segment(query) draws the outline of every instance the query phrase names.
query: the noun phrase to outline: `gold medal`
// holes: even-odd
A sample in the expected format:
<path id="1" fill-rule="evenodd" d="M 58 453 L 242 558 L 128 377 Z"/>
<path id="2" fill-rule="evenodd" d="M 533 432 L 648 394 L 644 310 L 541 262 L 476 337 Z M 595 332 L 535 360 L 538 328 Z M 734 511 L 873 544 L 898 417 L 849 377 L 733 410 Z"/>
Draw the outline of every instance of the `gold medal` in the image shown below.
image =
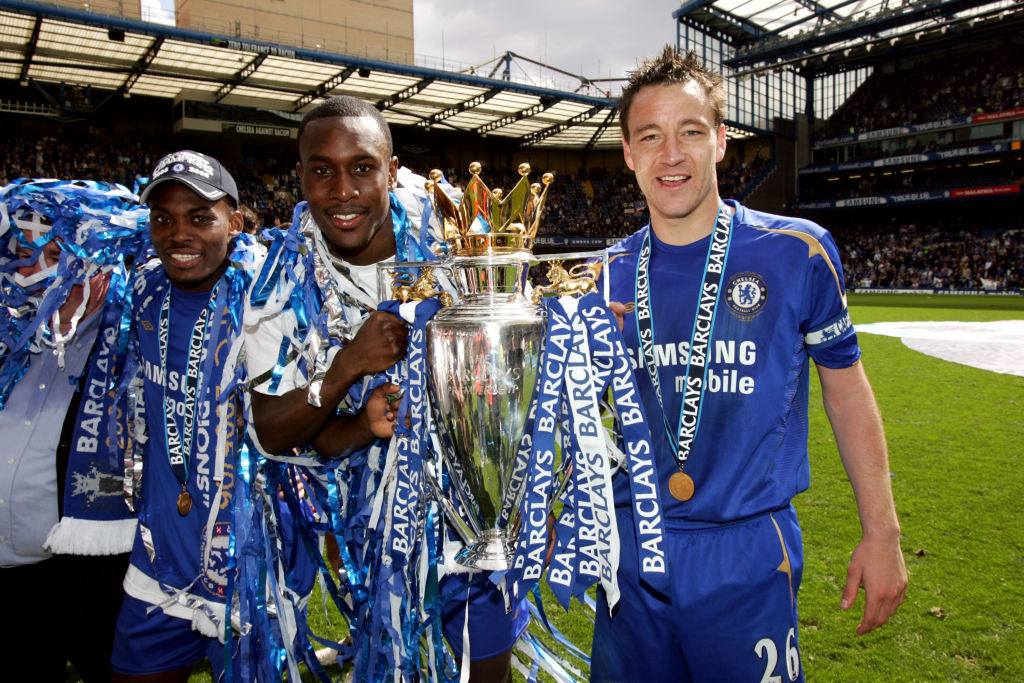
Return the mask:
<path id="1" fill-rule="evenodd" d="M 183 489 L 177 500 L 177 510 L 181 516 L 186 516 L 190 511 L 192 504 L 192 500 L 188 491 L 183 488 Z"/>
<path id="2" fill-rule="evenodd" d="M 680 501 L 687 501 L 693 496 L 695 488 L 693 480 L 690 476 L 681 471 L 673 474 L 669 480 L 669 489 L 672 496 Z"/>

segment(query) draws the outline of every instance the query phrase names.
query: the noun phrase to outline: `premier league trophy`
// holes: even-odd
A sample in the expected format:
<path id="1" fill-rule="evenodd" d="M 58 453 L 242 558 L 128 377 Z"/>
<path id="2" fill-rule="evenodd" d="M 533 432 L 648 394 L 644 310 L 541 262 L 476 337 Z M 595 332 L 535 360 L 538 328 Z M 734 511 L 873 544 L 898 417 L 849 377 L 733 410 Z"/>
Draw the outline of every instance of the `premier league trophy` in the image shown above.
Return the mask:
<path id="1" fill-rule="evenodd" d="M 506 569 L 513 553 L 523 478 L 513 481 L 513 472 L 539 365 L 545 325 L 544 307 L 527 299 L 523 292 L 537 227 L 552 174 L 543 175 L 543 184 L 528 184 L 529 165 L 519 166 L 521 180 L 507 196 L 488 189 L 480 178 L 480 163 L 470 165 L 472 176 L 458 207 L 437 186 L 441 173 L 433 171 L 428 189 L 450 250 L 449 270 L 458 292 L 458 303 L 439 311 L 426 326 L 431 404 L 453 493 L 463 514 L 456 514 L 453 501 L 441 498 L 448 517 L 465 543 L 455 561 L 469 568 L 493 570 Z"/>
<path id="2" fill-rule="evenodd" d="M 423 459 L 424 480 L 465 546 L 454 557 L 463 567 L 485 570 L 507 570 L 514 555 L 530 450 L 523 438 L 542 353 L 546 323 L 543 296 L 594 292 L 598 268 L 588 262 L 567 269 L 561 265 L 565 258 L 594 258 L 594 253 L 561 255 L 556 259 L 533 256 L 532 249 L 552 174 L 543 174 L 542 183 L 528 183 L 529 164 L 519 165 L 520 182 L 507 194 L 487 188 L 479 176 L 481 165 L 470 164 L 471 178 L 458 205 L 442 190 L 442 172 L 432 171 L 426 187 L 449 250 L 443 262 L 393 263 L 391 291 L 400 302 L 421 301 L 439 295 L 443 307 L 425 324 L 425 340 L 429 399 L 442 457 Z M 530 299 L 525 294 L 531 264 L 551 259 L 546 284 L 532 286 Z M 444 280 L 457 296 L 445 291 Z"/>

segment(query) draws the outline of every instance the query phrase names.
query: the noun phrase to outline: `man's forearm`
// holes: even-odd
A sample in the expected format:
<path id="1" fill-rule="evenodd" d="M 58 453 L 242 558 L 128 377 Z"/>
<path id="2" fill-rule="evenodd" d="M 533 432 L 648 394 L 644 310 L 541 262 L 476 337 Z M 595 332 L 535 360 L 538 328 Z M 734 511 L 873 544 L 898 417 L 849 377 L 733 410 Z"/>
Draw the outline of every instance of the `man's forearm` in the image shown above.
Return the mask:
<path id="1" fill-rule="evenodd" d="M 905 598 L 907 575 L 900 542 L 900 529 L 894 505 L 884 433 L 879 412 L 866 376 L 859 363 L 849 369 L 833 370 L 819 367 L 825 408 L 833 427 L 842 460 L 855 494 L 862 531 L 862 537 L 850 558 L 840 608 L 849 610 L 855 602 L 860 588 L 864 591 L 864 613 L 856 631 L 859 636 L 884 624 L 894 615 Z"/>
<path id="2" fill-rule="evenodd" d="M 368 426 L 364 412 L 354 415 L 335 416 L 326 423 L 311 444 L 320 458 L 326 460 L 342 458 L 373 443 L 377 438 Z"/>
<path id="3" fill-rule="evenodd" d="M 830 381 L 823 375 L 823 397 L 826 412 L 832 425 L 841 459 L 855 494 L 863 535 L 898 537 L 899 527 L 890 482 L 888 458 L 881 418 L 872 391 L 859 363 L 852 368 L 838 371 L 826 369 L 826 373 L 848 373 L 846 377 L 833 374 L 832 379 L 841 378 L 842 382 Z"/>

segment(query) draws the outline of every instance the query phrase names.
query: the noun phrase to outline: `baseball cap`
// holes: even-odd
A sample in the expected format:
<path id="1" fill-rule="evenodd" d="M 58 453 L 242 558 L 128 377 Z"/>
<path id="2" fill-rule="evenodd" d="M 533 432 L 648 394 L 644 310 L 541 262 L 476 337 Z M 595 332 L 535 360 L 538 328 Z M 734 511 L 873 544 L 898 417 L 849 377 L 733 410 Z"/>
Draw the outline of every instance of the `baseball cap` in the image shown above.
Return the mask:
<path id="1" fill-rule="evenodd" d="M 168 181 L 176 181 L 185 185 L 207 200 L 215 201 L 227 196 L 238 206 L 238 193 L 236 184 L 233 178 L 216 159 L 208 155 L 189 150 L 183 150 L 166 155 L 157 162 L 149 182 L 144 188 L 140 196 L 141 202 L 146 203 L 152 190 L 161 183 Z"/>

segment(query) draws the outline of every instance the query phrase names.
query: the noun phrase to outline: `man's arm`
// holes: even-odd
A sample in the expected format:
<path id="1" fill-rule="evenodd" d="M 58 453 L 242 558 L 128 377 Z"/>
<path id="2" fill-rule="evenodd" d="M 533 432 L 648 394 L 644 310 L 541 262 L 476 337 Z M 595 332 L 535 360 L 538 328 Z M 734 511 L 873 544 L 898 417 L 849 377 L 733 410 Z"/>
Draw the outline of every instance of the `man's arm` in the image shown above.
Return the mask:
<path id="1" fill-rule="evenodd" d="M 298 388 L 279 396 L 252 391 L 253 423 L 261 444 L 270 453 L 283 453 L 306 444 L 312 444 L 322 458 L 338 457 L 372 442 L 375 437 L 367 421 L 360 416 L 337 416 L 334 410 L 355 382 L 365 375 L 383 372 L 406 354 L 407 330 L 405 323 L 396 316 L 379 311 L 371 314 L 363 324 L 354 339 L 337 353 L 325 376 L 321 389 L 321 408 L 308 404 L 308 388 Z"/>
<path id="2" fill-rule="evenodd" d="M 859 636 L 887 622 L 903 602 L 907 583 L 906 569 L 900 545 L 900 530 L 891 489 L 887 452 L 881 419 L 873 393 L 862 366 L 859 362 L 848 368 L 832 369 L 817 365 L 822 387 L 824 406 L 834 432 L 842 461 L 855 494 L 862 531 L 862 539 L 851 557 L 841 604 L 842 609 L 848 609 L 855 603 L 859 586 L 865 588 L 865 613 L 856 631 Z"/>

